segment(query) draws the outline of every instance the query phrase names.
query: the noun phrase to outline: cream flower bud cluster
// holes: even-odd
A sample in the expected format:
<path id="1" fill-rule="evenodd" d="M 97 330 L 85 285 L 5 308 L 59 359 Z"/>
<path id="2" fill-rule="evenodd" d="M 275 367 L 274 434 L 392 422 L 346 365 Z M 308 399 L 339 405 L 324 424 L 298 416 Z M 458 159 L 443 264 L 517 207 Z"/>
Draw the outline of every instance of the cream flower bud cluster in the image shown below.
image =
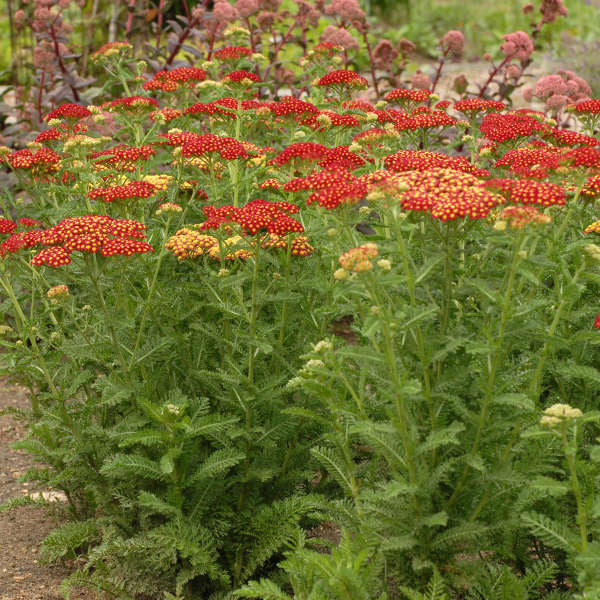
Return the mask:
<path id="1" fill-rule="evenodd" d="M 582 411 L 578 408 L 574 408 L 567 404 L 556 403 L 544 410 L 544 414 L 540 420 L 540 424 L 550 426 L 557 425 L 565 420 L 583 417 Z"/>

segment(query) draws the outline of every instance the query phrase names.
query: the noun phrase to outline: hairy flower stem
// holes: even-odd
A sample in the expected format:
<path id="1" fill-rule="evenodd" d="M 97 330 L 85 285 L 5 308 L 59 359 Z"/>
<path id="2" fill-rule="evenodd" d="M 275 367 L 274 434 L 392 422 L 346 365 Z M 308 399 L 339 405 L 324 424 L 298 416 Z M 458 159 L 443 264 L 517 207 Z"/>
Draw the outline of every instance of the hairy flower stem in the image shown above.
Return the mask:
<path id="1" fill-rule="evenodd" d="M 545 364 L 548 358 L 553 339 L 555 333 L 564 311 L 570 303 L 568 297 L 563 297 L 560 302 L 555 312 L 553 320 L 547 333 L 546 340 L 543 347 L 529 387 L 529 395 L 535 403 L 538 400 L 541 393 L 542 377 Z M 576 271 L 569 285 L 575 286 L 581 274 L 585 268 L 585 260 L 583 260 Z"/>
<path id="2" fill-rule="evenodd" d="M 10 282 L 2 271 L 0 274 L 0 284 L 10 299 L 16 313 L 20 337 L 27 335 L 32 348 L 38 359 L 45 379 L 51 392 L 58 400 L 60 393 L 53 380 L 46 362 L 41 352 L 37 342 L 33 328 L 28 325 L 28 320 L 23 311 Z M 32 401 L 32 408 L 35 414 L 39 412 L 39 407 Z"/>
<path id="3" fill-rule="evenodd" d="M 577 474 L 575 461 L 576 451 L 576 442 L 577 430 L 575 429 L 573 434 L 574 438 L 571 446 L 567 436 L 568 420 L 564 419 L 561 424 L 561 435 L 563 450 L 568 467 L 572 490 L 576 501 L 577 509 L 577 522 L 579 526 L 581 545 L 581 554 L 585 553 L 588 547 L 587 512 L 582 496 L 581 486 Z"/>
<path id="4" fill-rule="evenodd" d="M 151 301 L 155 290 L 159 272 L 164 257 L 166 253 L 165 241 L 168 234 L 170 224 L 172 219 L 172 215 L 169 215 L 165 229 L 165 233 L 158 259 L 152 278 L 147 298 L 146 299 L 142 316 L 131 358 L 127 369 L 128 373 L 132 369 L 141 340 L 144 329 L 145 323 L 149 313 Z"/>
<path id="5" fill-rule="evenodd" d="M 289 282 L 291 267 L 291 238 L 288 234 L 286 254 L 284 289 L 289 289 Z M 285 299 L 282 304 L 281 323 L 279 335 L 279 345 L 283 348 L 287 317 L 288 307 L 287 299 Z"/>
<path id="6" fill-rule="evenodd" d="M 258 310 L 258 304 L 257 300 L 258 296 L 259 255 L 260 249 L 260 242 L 258 239 L 255 245 L 256 249 L 254 259 L 254 264 L 251 289 L 251 307 L 249 327 L 249 336 L 251 341 L 254 340 Z M 248 383 L 253 386 L 254 380 L 254 375 L 255 357 L 257 349 L 251 346 L 249 350 L 248 363 Z"/>
<path id="7" fill-rule="evenodd" d="M 526 235 L 521 230 L 514 245 L 501 311 L 500 322 L 496 336 L 493 351 L 488 357 L 488 377 L 485 390 L 485 395 L 481 407 L 474 441 L 469 454 L 473 458 L 478 451 L 484 428 L 488 420 L 489 410 L 493 395 L 496 377 L 501 358 L 506 352 L 503 342 L 506 329 L 511 310 L 511 302 L 517 268 L 520 258 L 519 253 Z M 458 482 L 445 508 L 450 508 L 457 498 L 465 483 L 471 468 L 469 464 L 465 464 Z"/>
<path id="8" fill-rule="evenodd" d="M 414 336 L 423 374 L 424 390 L 424 395 L 428 405 L 428 409 L 431 423 L 432 431 L 435 430 L 437 418 L 435 413 L 431 391 L 432 388 L 429 364 L 427 360 L 424 342 L 424 338 L 419 323 L 414 326 Z M 398 243 L 398 248 L 402 263 L 411 306 L 413 309 L 417 307 L 416 296 L 416 286 L 415 275 L 408 259 L 408 254 L 401 228 L 397 226 L 395 232 Z M 432 458 L 435 465 L 435 450 Z"/>
<path id="9" fill-rule="evenodd" d="M 87 256 L 84 257 L 88 270 L 89 276 L 100 302 L 101 307 L 105 317 L 106 325 L 118 359 L 124 376 L 128 377 L 128 368 L 119 343 L 113 324 L 113 317 L 109 314 L 105 299 L 99 281 L 100 272 L 99 271 L 95 255 L 93 255 L 93 269 L 90 265 L 90 262 Z"/>
<path id="10" fill-rule="evenodd" d="M 442 302 L 442 308 L 440 318 L 440 332 L 442 336 L 446 333 L 449 322 L 450 310 L 452 299 L 452 289 L 454 246 L 452 243 L 452 234 L 454 231 L 454 222 L 452 221 L 446 224 L 444 235 L 442 236 L 445 252 L 443 277 Z"/>

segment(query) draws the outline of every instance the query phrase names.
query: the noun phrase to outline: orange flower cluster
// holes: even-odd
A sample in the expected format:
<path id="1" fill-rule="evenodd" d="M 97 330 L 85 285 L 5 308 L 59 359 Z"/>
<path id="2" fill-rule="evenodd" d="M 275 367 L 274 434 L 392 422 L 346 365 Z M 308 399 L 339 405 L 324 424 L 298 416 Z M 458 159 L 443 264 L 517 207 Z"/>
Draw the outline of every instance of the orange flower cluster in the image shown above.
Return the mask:
<path id="1" fill-rule="evenodd" d="M 530 224 L 548 224 L 552 222 L 551 216 L 540 212 L 536 206 L 508 206 L 503 209 L 499 217 L 500 222 L 507 222 L 511 228 L 519 230 Z"/>
<path id="2" fill-rule="evenodd" d="M 339 264 L 345 271 L 354 272 L 363 272 L 373 268 L 373 264 L 371 260 L 369 260 L 378 256 L 378 246 L 374 243 L 367 243 L 360 246 L 353 248 L 342 254 L 339 258 Z"/>
<path id="3" fill-rule="evenodd" d="M 600 220 L 598 220 L 587 226 L 584 231 L 585 234 L 592 233 L 596 233 L 600 234 Z"/>

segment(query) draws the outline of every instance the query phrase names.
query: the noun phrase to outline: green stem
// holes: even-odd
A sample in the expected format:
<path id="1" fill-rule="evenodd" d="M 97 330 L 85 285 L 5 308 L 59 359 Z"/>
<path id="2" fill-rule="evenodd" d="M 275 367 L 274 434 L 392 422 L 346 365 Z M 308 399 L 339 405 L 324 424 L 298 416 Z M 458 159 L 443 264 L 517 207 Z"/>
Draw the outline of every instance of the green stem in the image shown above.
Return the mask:
<path id="1" fill-rule="evenodd" d="M 563 449 L 568 466 L 573 493 L 575 497 L 577 508 L 577 521 L 579 526 L 581 543 L 581 553 L 585 553 L 588 547 L 587 514 L 584 504 L 580 485 L 576 470 L 575 458 L 576 448 L 570 448 L 567 436 L 567 432 L 568 420 L 565 419 L 561 425 L 561 436 L 563 444 Z M 574 435 L 574 446 L 576 443 L 576 429 Z"/>
<path id="2" fill-rule="evenodd" d="M 529 395 L 536 402 L 541 392 L 541 381 L 545 364 L 549 354 L 553 338 L 563 313 L 569 302 L 568 297 L 563 297 L 560 302 L 554 314 L 553 320 L 547 333 L 546 340 L 542 349 L 529 389 Z M 578 279 L 585 267 L 585 261 L 582 262 L 571 280 L 570 285 L 576 285 Z"/>
<path id="3" fill-rule="evenodd" d="M 485 394 L 480 411 L 475 438 L 469 455 L 474 456 L 479 449 L 484 428 L 486 424 L 492 399 L 496 377 L 501 358 L 506 352 L 503 346 L 505 330 L 511 310 L 511 300 L 516 274 L 516 268 L 520 259 L 519 252 L 524 240 L 524 233 L 521 231 L 514 245 L 501 311 L 500 322 L 494 345 L 492 356 L 488 355 L 488 377 L 486 385 Z M 465 483 L 471 468 L 469 464 L 465 464 L 458 482 L 447 504 L 446 509 L 450 508 L 456 500 Z"/>
<path id="4" fill-rule="evenodd" d="M 256 324 L 258 313 L 258 304 L 257 300 L 258 294 L 259 257 L 260 249 L 260 240 L 257 239 L 255 245 L 255 249 L 254 264 L 251 289 L 251 307 L 249 327 L 249 336 L 252 341 L 255 335 Z M 254 372 L 256 348 L 251 345 L 248 358 L 248 382 L 252 385 L 254 381 Z"/>
<path id="5" fill-rule="evenodd" d="M 9 280 L 5 276 L 3 272 L 0 276 L 0 283 L 12 302 L 14 308 L 18 318 L 20 332 L 21 338 L 26 333 L 32 347 L 40 363 L 40 367 L 44 375 L 44 377 L 53 395 L 58 399 L 60 394 L 51 376 L 46 362 L 37 343 L 34 331 L 32 327 L 28 326 L 28 321 L 17 299 Z"/>
<path id="6" fill-rule="evenodd" d="M 166 252 L 166 247 L 165 245 L 166 239 L 163 239 L 158 259 L 152 278 L 148 294 L 145 303 L 144 308 L 132 354 L 127 370 L 129 372 L 133 366 L 137 352 L 138 351 L 145 325 L 150 309 L 150 303 L 154 293 L 161 265 Z M 168 234 L 170 223 L 173 216 L 169 215 L 166 226 L 164 236 L 166 238 Z"/>

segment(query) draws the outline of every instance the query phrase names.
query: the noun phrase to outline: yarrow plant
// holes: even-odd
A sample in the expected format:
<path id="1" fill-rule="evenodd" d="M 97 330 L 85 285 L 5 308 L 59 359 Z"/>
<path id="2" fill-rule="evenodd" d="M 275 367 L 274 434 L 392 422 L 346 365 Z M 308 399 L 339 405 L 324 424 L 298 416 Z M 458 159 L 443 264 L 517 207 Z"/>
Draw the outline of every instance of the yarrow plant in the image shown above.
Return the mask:
<path id="1" fill-rule="evenodd" d="M 28 437 L 17 444 L 37 460 L 25 479 L 64 491 L 63 522 L 42 544 L 43 561 L 78 560 L 63 590 L 84 586 L 115 598 L 305 599 L 462 598 L 595 598 L 599 585 L 597 399 L 600 386 L 598 294 L 600 163 L 597 106 L 571 73 L 540 82 L 539 98 L 566 95 L 559 120 L 529 109 L 510 109 L 510 93 L 532 57 L 535 35 L 507 33 L 485 84 L 455 101 L 433 94 L 445 60 L 461 53 L 465 35 L 454 29 L 440 39 L 438 73 L 410 84 L 395 77 L 410 47 L 373 39 L 369 19 L 356 1 L 298 2 L 285 12 L 276 0 L 216 0 L 212 12 L 195 6 L 168 39 L 144 65 L 133 64 L 133 44 L 123 41 L 99 48 L 91 57 L 102 83 L 92 105 L 85 96 L 44 111 L 34 143 L 1 151 L 2 163 L 14 184 L 1 195 L 0 236 L 3 371 L 29 388 Z M 286 43 L 302 46 L 302 69 L 285 71 Z M 564 14 L 562 3 L 542 3 L 544 24 Z M 320 41 L 313 35 L 323 14 L 331 20 Z M 360 47 L 370 61 L 365 73 L 360 67 Z M 36 501 L 26 496 L 6 507 Z M 565 129 L 566 118 L 582 127 Z"/>

